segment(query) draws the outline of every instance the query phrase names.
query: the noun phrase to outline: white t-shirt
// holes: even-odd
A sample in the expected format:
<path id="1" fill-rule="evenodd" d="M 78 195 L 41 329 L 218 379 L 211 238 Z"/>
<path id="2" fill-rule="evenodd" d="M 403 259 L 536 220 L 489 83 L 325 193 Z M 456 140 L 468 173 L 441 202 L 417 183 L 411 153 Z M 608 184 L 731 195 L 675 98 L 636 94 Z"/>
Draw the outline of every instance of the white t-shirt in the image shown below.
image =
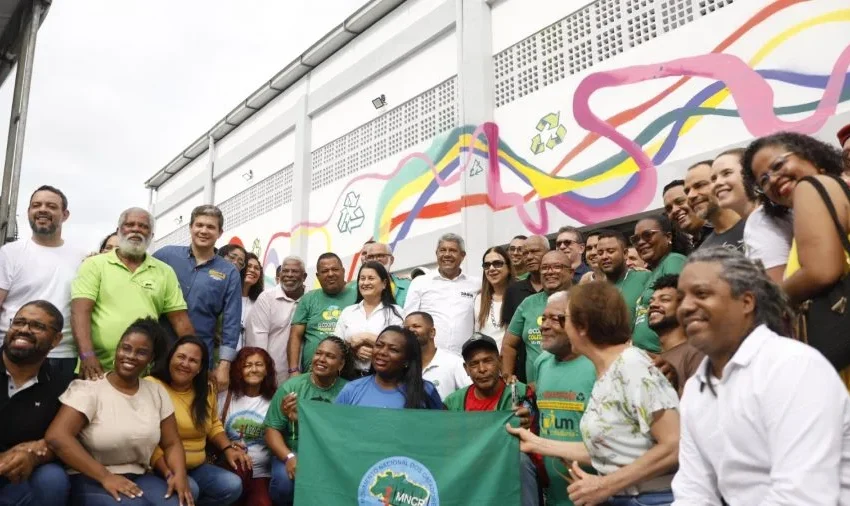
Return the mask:
<path id="1" fill-rule="evenodd" d="M 70 312 L 71 285 L 82 262 L 85 258 L 86 253 L 66 243 L 58 247 L 46 247 L 36 244 L 30 237 L 4 245 L 0 250 L 0 289 L 9 291 L 0 311 L 0 338 L 4 337 L 11 320 L 19 309 L 26 303 L 35 300 L 45 300 L 50 302 L 60 310 L 64 318 L 63 335 L 61 343 L 48 354 L 49 358 L 77 358 L 76 347 L 71 331 Z"/>
<path id="2" fill-rule="evenodd" d="M 261 396 L 253 397 L 232 395 L 226 418 L 223 422 L 226 434 L 231 441 L 241 441 L 246 445 L 253 464 L 253 478 L 271 477 L 271 453 L 265 442 L 264 436 L 265 432 L 264 421 L 270 405 L 270 399 L 266 399 Z M 227 392 L 219 393 L 217 404 L 220 418 L 226 401 Z"/>
<path id="3" fill-rule="evenodd" d="M 254 305 L 255 301 L 253 301 L 247 296 L 242 296 L 242 301 L 241 324 L 242 330 L 239 339 L 237 343 L 236 351 L 238 352 L 245 344 L 245 335 L 246 323 L 249 315 Z"/>
<path id="4" fill-rule="evenodd" d="M 339 317 L 333 334 L 347 341 L 357 334 L 366 332 L 377 335 L 389 325 L 403 325 L 403 320 L 399 315 L 403 314 L 399 306 L 386 307 L 380 302 L 368 317 L 363 307 L 363 300 L 360 303 L 344 308 Z M 362 371 L 369 371 L 370 361 L 355 360 L 355 367 Z"/>
<path id="5" fill-rule="evenodd" d="M 440 395 L 441 399 L 445 399 L 449 395 L 459 389 L 469 386 L 473 383 L 465 371 L 463 359 L 453 353 L 438 348 L 432 360 L 423 371 L 423 379 L 432 382 Z"/>
<path id="6" fill-rule="evenodd" d="M 765 214 L 763 207 L 759 207 L 751 213 L 746 222 L 743 237 L 746 255 L 752 260 L 760 260 L 767 269 L 787 264 L 793 237 L 793 217 L 790 212 L 781 218 L 774 218 Z"/>
<path id="7" fill-rule="evenodd" d="M 502 301 L 498 301 L 492 300 L 488 317 L 485 320 L 485 325 L 480 328 L 478 322 L 481 309 L 481 293 L 475 296 L 474 305 L 474 330 L 480 333 L 491 337 L 495 340 L 500 352 L 506 327 L 498 325 L 501 313 Z"/>

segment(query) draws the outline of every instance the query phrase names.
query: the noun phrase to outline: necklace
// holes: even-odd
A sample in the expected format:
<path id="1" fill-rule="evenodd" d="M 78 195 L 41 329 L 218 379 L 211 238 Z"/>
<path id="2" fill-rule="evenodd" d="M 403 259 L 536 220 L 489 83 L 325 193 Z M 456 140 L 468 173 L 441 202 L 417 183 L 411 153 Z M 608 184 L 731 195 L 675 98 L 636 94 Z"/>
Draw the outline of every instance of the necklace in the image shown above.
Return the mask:
<path id="1" fill-rule="evenodd" d="M 492 298 L 491 301 L 489 312 L 489 318 L 492 326 L 496 328 L 500 328 L 500 326 L 498 322 L 498 320 L 495 315 L 495 306 L 494 301 Z"/>
<path id="2" fill-rule="evenodd" d="M 321 390 L 326 390 L 324 391 L 330 390 L 336 385 L 339 379 L 339 376 L 336 377 L 331 385 L 327 387 L 322 387 L 316 380 L 313 374 L 311 373 L 310 377 L 310 381 L 314 384 L 313 385 Z"/>

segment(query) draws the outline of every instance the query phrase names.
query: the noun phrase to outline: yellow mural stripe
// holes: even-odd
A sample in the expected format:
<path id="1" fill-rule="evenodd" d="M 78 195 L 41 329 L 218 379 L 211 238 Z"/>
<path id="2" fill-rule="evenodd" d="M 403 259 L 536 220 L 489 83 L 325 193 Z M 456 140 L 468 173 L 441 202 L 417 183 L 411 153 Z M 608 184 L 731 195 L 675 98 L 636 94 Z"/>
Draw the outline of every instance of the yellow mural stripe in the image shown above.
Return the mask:
<path id="1" fill-rule="evenodd" d="M 539 171 L 500 150 L 500 155 L 525 176 L 540 198 L 547 198 L 600 183 L 613 178 L 628 176 L 638 171 L 637 165 L 633 159 L 629 158 L 600 175 L 581 181 L 577 181 L 548 174 Z M 774 36 L 758 50 L 748 62 L 749 66 L 754 68 L 779 47 L 793 37 L 812 28 L 829 23 L 850 21 L 850 9 L 839 9 L 816 17 L 797 24 Z M 381 241 L 386 242 L 389 236 L 391 219 L 399 205 L 410 196 L 423 191 L 434 179 L 432 172 L 428 171 L 408 184 L 391 199 L 381 214 L 380 229 Z M 460 147 L 468 145 L 470 134 L 460 135 L 458 141 L 435 166 L 438 173 L 460 153 Z M 725 88 L 701 103 L 701 107 L 716 108 L 729 97 L 729 90 Z M 680 132 L 680 137 L 686 135 L 704 117 L 694 117 L 685 122 Z M 656 141 L 642 149 L 650 157 L 654 156 L 662 146 L 662 141 Z M 487 149 L 480 139 L 476 139 L 476 148 Z"/>

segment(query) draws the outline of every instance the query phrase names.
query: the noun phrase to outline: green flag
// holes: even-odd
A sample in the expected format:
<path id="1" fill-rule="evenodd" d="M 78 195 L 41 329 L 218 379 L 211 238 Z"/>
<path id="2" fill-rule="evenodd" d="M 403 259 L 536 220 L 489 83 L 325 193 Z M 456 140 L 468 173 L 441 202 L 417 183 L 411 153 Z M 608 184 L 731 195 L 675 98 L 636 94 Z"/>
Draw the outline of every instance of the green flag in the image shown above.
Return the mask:
<path id="1" fill-rule="evenodd" d="M 506 432 L 505 425 L 513 414 L 502 412 L 458 412 L 427 410 L 381 409 L 336 405 L 312 401 L 299 401 L 299 451 L 295 484 L 295 506 L 444 506 L 499 505 L 512 506 L 520 504 L 519 455 L 518 440 Z"/>

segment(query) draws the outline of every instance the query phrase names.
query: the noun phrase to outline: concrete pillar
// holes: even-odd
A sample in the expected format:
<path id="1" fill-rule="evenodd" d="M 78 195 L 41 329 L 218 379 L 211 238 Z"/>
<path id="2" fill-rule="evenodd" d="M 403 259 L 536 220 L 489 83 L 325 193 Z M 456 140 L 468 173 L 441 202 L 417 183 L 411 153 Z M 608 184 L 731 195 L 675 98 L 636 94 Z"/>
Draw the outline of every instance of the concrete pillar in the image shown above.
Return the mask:
<path id="1" fill-rule="evenodd" d="M 308 115 L 307 96 L 301 97 L 295 106 L 296 115 L 294 131 L 294 138 L 295 150 L 293 168 L 292 226 L 307 222 L 309 218 L 309 201 L 311 190 L 312 158 L 311 153 L 311 119 Z M 307 262 L 307 254 L 308 238 L 306 229 L 298 229 L 293 231 L 291 242 L 290 254 L 298 255 Z"/>

